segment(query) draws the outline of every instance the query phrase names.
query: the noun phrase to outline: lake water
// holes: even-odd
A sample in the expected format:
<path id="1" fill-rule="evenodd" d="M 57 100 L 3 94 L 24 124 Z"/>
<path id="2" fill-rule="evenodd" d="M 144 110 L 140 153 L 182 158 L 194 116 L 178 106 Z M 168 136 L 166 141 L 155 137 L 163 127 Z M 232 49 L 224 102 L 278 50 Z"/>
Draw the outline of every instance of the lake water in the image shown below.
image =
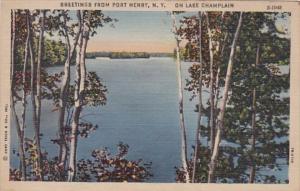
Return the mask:
<path id="1" fill-rule="evenodd" d="M 87 59 L 87 71 L 96 71 L 108 89 L 107 102 L 105 106 L 94 108 L 84 108 L 82 114 L 85 119 L 99 125 L 98 129 L 90 134 L 89 138 L 85 139 L 79 139 L 78 148 L 78 155 L 77 159 L 86 158 L 90 158 L 91 151 L 97 148 L 107 147 L 113 151 L 116 151 L 116 145 L 121 141 L 129 145 L 129 149 L 128 158 L 136 160 L 141 158 L 146 162 L 152 162 L 152 172 L 154 175 L 148 182 L 175 182 L 175 166 L 180 166 L 181 162 L 180 157 L 180 135 L 178 111 L 178 100 L 176 72 L 176 66 L 173 58 L 151 58 L 149 59 L 115 59 L 111 60 L 107 59 Z M 42 149 L 47 150 L 51 157 L 57 155 L 57 145 L 53 145 L 50 139 L 58 138 L 57 131 L 57 112 L 50 112 L 53 107 L 51 102 L 43 101 L 41 121 L 41 131 L 44 135 L 42 139 Z M 192 150 L 191 145 L 194 145 L 194 137 L 197 119 L 197 113 L 194 112 L 195 106 L 195 102 L 189 101 L 190 95 L 185 90 L 184 95 L 184 111 L 186 122 L 189 154 Z M 16 131 L 14 125 L 11 130 L 12 139 L 11 146 L 16 149 L 17 147 Z M 287 179 L 287 167 L 280 172 L 273 172 L 283 180 Z M 61 72 L 63 70 L 62 66 L 47 68 L 49 73 Z M 187 70 L 191 63 L 183 63 L 183 84 L 187 74 Z M 16 168 L 18 165 L 18 160 L 14 154 L 10 164 Z M 33 136 L 33 130 L 29 128 L 26 131 L 28 137 Z M 27 109 L 28 120 L 32 117 L 30 105 Z M 28 127 L 30 127 L 31 122 L 27 121 Z M 74 67 L 72 67 L 72 74 L 74 74 Z"/>

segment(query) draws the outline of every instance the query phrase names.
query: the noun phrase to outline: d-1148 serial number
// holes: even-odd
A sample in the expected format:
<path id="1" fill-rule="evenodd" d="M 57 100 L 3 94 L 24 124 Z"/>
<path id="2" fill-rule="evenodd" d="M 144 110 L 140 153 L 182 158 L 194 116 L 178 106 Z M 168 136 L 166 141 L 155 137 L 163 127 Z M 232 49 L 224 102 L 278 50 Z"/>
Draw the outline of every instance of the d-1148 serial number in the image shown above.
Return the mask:
<path id="1" fill-rule="evenodd" d="M 282 10 L 282 6 L 280 5 L 268 5 L 267 8 L 267 10 Z"/>

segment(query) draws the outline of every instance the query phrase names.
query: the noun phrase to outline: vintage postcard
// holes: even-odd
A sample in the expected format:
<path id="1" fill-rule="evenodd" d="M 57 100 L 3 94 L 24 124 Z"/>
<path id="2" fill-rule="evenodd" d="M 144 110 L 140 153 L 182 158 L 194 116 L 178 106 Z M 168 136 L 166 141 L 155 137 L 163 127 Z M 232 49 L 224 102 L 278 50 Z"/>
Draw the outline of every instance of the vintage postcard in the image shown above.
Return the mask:
<path id="1" fill-rule="evenodd" d="M 65 0 L 1 0 L 1 44 L 0 59 L 1 67 L 0 178 L 0 191 L 37 190 L 175 190 L 265 190 L 300 191 L 300 140 L 300 85 L 300 3 L 285 1 L 228 1 L 172 0 L 116 0 L 112 1 L 98 0 L 73 1 Z"/>

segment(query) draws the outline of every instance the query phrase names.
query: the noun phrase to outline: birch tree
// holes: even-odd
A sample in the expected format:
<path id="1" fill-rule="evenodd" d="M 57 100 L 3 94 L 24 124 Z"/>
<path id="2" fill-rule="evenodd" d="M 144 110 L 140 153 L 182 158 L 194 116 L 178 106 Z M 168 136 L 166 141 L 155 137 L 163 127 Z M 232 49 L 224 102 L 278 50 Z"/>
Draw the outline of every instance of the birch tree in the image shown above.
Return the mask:
<path id="1" fill-rule="evenodd" d="M 23 146 L 22 147 L 24 148 L 24 135 L 26 119 L 26 110 L 27 102 L 26 98 L 27 98 L 28 87 L 26 87 L 27 75 L 26 77 L 28 61 L 29 53 L 29 46 L 31 33 L 30 24 L 30 14 L 29 10 L 26 10 L 26 21 L 27 35 L 25 44 L 24 59 L 23 70 L 22 89 L 22 111 L 21 116 L 20 135 L 20 142 Z M 25 152 L 24 155 L 24 164 L 22 164 L 23 168 L 23 172 L 25 168 L 24 176 L 26 176 L 26 169 L 25 156 Z"/>
<path id="2" fill-rule="evenodd" d="M 232 73 L 235 50 L 240 31 L 241 30 L 242 20 L 243 13 L 241 11 L 239 18 L 238 24 L 236 30 L 232 44 L 228 63 L 226 76 L 222 99 L 220 108 L 220 112 L 218 116 L 217 127 L 217 132 L 216 132 L 212 155 L 210 160 L 208 176 L 208 181 L 209 183 L 214 181 L 214 176 L 217 159 L 221 140 L 221 131 L 223 130 L 224 126 L 224 120 L 226 105 L 228 97 L 229 87 Z"/>
<path id="3" fill-rule="evenodd" d="M 289 15 L 272 13 L 248 13 L 243 15 L 243 27 L 239 39 L 243 42 L 236 57 L 236 62 L 240 64 L 234 68 L 233 82 L 231 86 L 232 92 L 228 104 L 225 121 L 227 127 L 224 132 L 225 136 L 224 139 L 239 145 L 241 149 L 229 150 L 225 152 L 230 155 L 238 157 L 236 167 L 232 169 L 232 172 L 236 171 L 238 175 L 231 177 L 235 182 L 252 183 L 264 182 L 267 183 L 277 183 L 289 180 L 280 177 L 276 177 L 272 172 L 280 172 L 287 164 L 289 142 L 287 138 L 289 125 L 289 118 L 288 114 L 289 102 L 289 96 L 287 93 L 289 77 L 288 72 L 281 69 L 288 67 L 289 59 L 289 48 L 290 40 L 288 36 L 282 36 L 273 28 L 276 20 L 283 18 L 287 19 Z M 262 171 L 268 171 L 271 173 L 266 174 Z M 248 34 L 251 30 L 251 35 Z"/>
<path id="4" fill-rule="evenodd" d="M 67 146 L 65 128 L 65 122 L 66 102 L 68 89 L 70 82 L 70 67 L 71 61 L 75 54 L 75 49 L 78 43 L 82 28 L 82 20 L 81 11 L 77 11 L 78 28 L 73 43 L 73 45 L 71 45 L 71 41 L 69 36 L 70 34 L 70 30 L 67 24 L 68 19 L 66 10 L 65 12 L 64 10 L 62 14 L 63 18 L 63 34 L 65 38 L 67 46 L 67 57 L 64 66 L 64 74 L 61 87 L 59 99 L 59 124 L 58 122 L 59 128 L 60 143 L 59 146 L 60 146 L 59 153 L 59 158 L 60 164 L 64 169 L 67 157 Z"/>
<path id="5" fill-rule="evenodd" d="M 84 95 L 79 95 L 83 93 L 83 92 L 80 86 L 82 83 L 82 79 L 86 76 L 81 76 L 81 67 L 82 69 L 81 57 L 85 57 L 82 55 L 83 45 L 83 39 L 82 32 L 81 32 L 79 41 L 80 41 L 77 47 L 77 52 L 75 70 L 76 81 L 75 83 L 74 100 L 75 110 L 73 114 L 73 119 L 71 132 L 70 151 L 70 156 L 68 170 L 68 181 L 74 181 L 74 179 L 76 172 L 76 163 L 77 143 L 77 135 L 79 120 L 80 113 L 82 108 L 81 101 L 82 103 L 81 97 Z M 81 18 L 80 22 L 83 22 Z"/>
<path id="6" fill-rule="evenodd" d="M 44 22 L 45 18 L 46 10 L 43 10 L 38 12 L 42 12 L 41 20 L 40 24 L 39 39 L 37 50 L 37 64 L 35 64 L 35 54 L 33 44 L 33 38 L 31 35 L 31 40 L 29 48 L 30 52 L 31 62 L 31 96 L 33 111 L 33 125 L 35 133 L 36 154 L 37 154 L 36 168 L 36 172 L 38 180 L 43 180 L 42 163 L 42 158 L 40 140 L 40 129 L 41 107 L 41 71 L 42 53 L 44 37 L 44 29 L 45 31 Z"/>
<path id="7" fill-rule="evenodd" d="M 199 26 L 199 33 L 198 37 L 199 49 L 199 75 L 198 86 L 199 84 L 198 93 L 198 112 L 197 127 L 195 137 L 195 148 L 193 162 L 192 181 L 192 183 L 194 183 L 197 170 L 197 163 L 199 159 L 198 155 L 199 155 L 200 146 L 201 128 L 202 108 L 202 77 L 203 64 L 202 55 L 202 12 L 198 12 Z"/>
<path id="8" fill-rule="evenodd" d="M 15 72 L 15 64 L 16 42 L 16 14 L 18 14 L 16 10 L 12 10 L 11 12 L 12 16 L 12 26 L 11 31 L 12 35 L 11 44 L 11 105 L 12 111 L 15 121 L 17 131 L 18 139 L 18 148 L 20 163 L 21 180 L 24 181 L 26 180 L 26 168 L 24 142 L 24 131 L 25 111 L 26 111 L 23 107 L 21 119 L 20 120 L 16 111 L 15 102 L 17 101 L 14 99 L 18 99 L 22 100 L 23 106 L 27 106 L 25 105 L 26 93 L 25 86 L 24 82 L 22 87 L 23 91 L 23 95 L 22 98 L 18 96 L 14 88 L 15 84 L 15 78 L 14 80 Z M 23 71 L 26 70 L 28 55 L 28 34 L 27 37 L 25 45 L 25 53 L 24 53 L 26 60 L 24 60 L 24 62 Z M 24 74 L 22 78 L 23 78 L 22 82 L 26 81 L 26 75 Z M 28 17 L 26 17 L 27 21 Z"/>
<path id="9" fill-rule="evenodd" d="M 289 40 L 283 33 L 276 30 L 276 19 L 287 19 L 288 15 L 284 13 L 245 13 L 243 17 L 243 27 L 240 32 L 239 37 L 240 44 L 234 54 L 236 65 L 232 69 L 231 79 L 229 84 L 231 92 L 227 99 L 225 116 L 222 131 L 222 140 L 226 143 L 233 143 L 233 145 L 225 144 L 219 145 L 218 160 L 215 171 L 223 173 L 215 173 L 214 179 L 219 182 L 249 183 L 253 178 L 253 182 L 281 182 L 282 180 L 274 175 L 264 174 L 259 170 L 270 169 L 274 171 L 280 171 L 282 165 L 288 165 L 278 161 L 288 157 L 288 140 L 282 142 L 277 140 L 286 139 L 288 123 L 287 109 L 289 105 L 286 95 L 287 82 L 289 74 L 280 74 L 279 65 L 288 65 L 289 49 Z M 228 42 L 233 40 L 239 14 L 230 12 L 209 12 L 210 29 L 213 33 L 213 39 L 215 67 L 214 71 L 215 75 L 215 107 L 214 111 L 217 116 L 220 112 L 218 106 L 219 99 L 224 97 L 219 97 L 225 86 L 227 61 L 232 49 Z M 199 33 L 196 18 L 193 14 L 192 16 L 184 16 L 180 21 L 180 36 L 187 41 L 183 54 L 184 60 L 195 61 L 200 57 L 194 53 L 199 53 L 199 42 L 195 40 Z M 195 154 L 201 147 L 201 153 L 195 169 L 194 167 L 195 155 L 188 162 L 195 172 L 194 182 L 207 182 L 210 158 L 209 146 L 197 146 L 195 142 Z M 210 86 L 209 37 L 205 22 L 202 45 L 203 63 L 203 83 L 208 89 Z M 189 77 L 186 84 L 188 91 L 192 93 L 191 100 L 197 96 L 199 88 L 199 64 L 193 64 L 189 69 Z M 209 126 L 201 125 L 201 137 L 206 138 L 210 137 Z M 203 115 L 209 119 L 210 115 L 209 100 L 209 95 L 207 101 L 207 108 L 203 107 Z M 184 182 L 183 177 L 184 172 L 177 169 L 177 181 Z M 259 57 L 259 66 L 253 67 L 258 57 Z M 198 103 L 194 111 L 199 112 Z M 259 44 L 260 57 L 257 53 Z M 204 90 L 208 95 L 210 91 Z M 255 110 L 255 120 L 253 123 L 254 115 Z M 252 168 L 255 173 L 251 173 Z"/>
<path id="10" fill-rule="evenodd" d="M 34 137 L 35 142 L 36 152 L 36 159 L 34 167 L 34 170 L 36 174 L 38 180 L 43 180 L 42 171 L 41 151 L 40 142 L 40 127 L 39 125 L 40 113 L 37 111 L 40 110 L 40 102 L 37 98 L 37 92 L 38 84 L 36 84 L 38 78 L 40 82 L 40 66 L 38 72 L 36 63 L 34 45 L 33 38 L 34 38 L 32 22 L 36 16 L 30 13 L 29 14 L 30 19 L 29 24 L 29 30 L 31 30 L 29 40 L 29 49 L 31 74 L 30 85 L 30 94 L 32 106 L 32 122 L 35 134 L 35 139 Z M 41 26 L 40 33 L 40 41 L 42 37 L 43 39 L 43 26 Z M 38 59 L 40 59 L 40 54 L 41 44 L 39 44 L 38 51 Z M 39 67 L 40 65 L 40 61 L 38 61 Z M 39 89 L 39 93 L 40 95 L 40 91 Z M 34 13 L 37 14 L 39 13 Z"/>
<path id="11" fill-rule="evenodd" d="M 183 170 L 185 174 L 185 182 L 188 183 L 190 182 L 189 172 L 188 171 L 187 152 L 187 148 L 186 131 L 184 119 L 183 104 L 183 91 L 182 82 L 181 67 L 180 48 L 179 46 L 180 42 L 179 36 L 177 33 L 177 26 L 176 17 L 174 12 L 171 13 L 171 14 L 173 25 L 173 32 L 175 36 L 176 44 L 176 64 L 178 88 L 179 108 L 179 117 L 180 121 L 179 121 L 181 132 L 181 158 L 182 162 Z"/>
<path id="12" fill-rule="evenodd" d="M 81 13 L 82 17 L 80 21 L 82 24 L 82 28 L 79 39 L 79 43 L 76 50 L 77 54 L 76 59 L 76 66 L 75 64 L 76 75 L 74 95 L 74 106 L 75 106 L 72 119 L 70 142 L 70 155 L 68 167 L 68 181 L 74 181 L 76 173 L 76 161 L 78 138 L 78 130 L 80 123 L 80 114 L 82 110 L 84 105 L 87 104 L 85 99 L 88 93 L 87 88 L 87 75 L 85 61 L 86 51 L 87 45 L 90 37 L 97 33 L 95 30 L 99 27 L 103 27 L 103 24 L 113 21 L 110 17 L 106 17 L 101 11 L 84 11 Z M 99 92 L 92 93 L 97 95 L 96 102 L 100 102 L 100 105 L 103 101 L 103 97 L 96 94 L 103 94 L 103 90 L 101 86 L 98 88 Z M 96 92 L 97 90 L 91 90 Z"/>
<path id="13" fill-rule="evenodd" d="M 189 52 L 189 54 L 183 54 L 185 60 L 187 59 L 192 62 L 201 60 L 201 64 L 195 63 L 190 67 L 188 71 L 190 75 L 188 79 L 186 79 L 186 89 L 192 93 L 191 100 L 197 97 L 199 98 L 199 90 L 209 94 L 207 101 L 204 99 L 204 107 L 202 104 L 198 103 L 195 110 L 198 114 L 198 120 L 197 122 L 201 132 L 199 138 L 196 132 L 196 138 L 193 159 L 189 161 L 192 167 L 192 177 L 195 172 L 194 182 L 206 182 L 207 174 L 208 159 L 211 146 L 202 145 L 198 145 L 197 142 L 200 142 L 200 138 L 208 137 L 207 140 L 214 139 L 213 132 L 215 124 L 215 117 L 218 113 L 218 103 L 217 94 L 220 90 L 219 81 L 221 76 L 221 68 L 223 68 L 223 53 L 227 44 L 226 43 L 226 33 L 221 31 L 227 31 L 226 27 L 231 19 L 224 20 L 223 17 L 224 14 L 220 12 L 211 12 L 203 14 L 203 18 L 204 22 L 201 22 L 201 28 L 199 28 L 199 16 L 191 16 L 183 17 L 180 22 L 181 23 L 179 32 L 181 37 L 182 38 L 187 40 L 189 44 L 186 48 L 185 52 Z M 209 120 L 206 128 L 205 124 L 199 124 L 199 108 L 202 115 Z M 212 100 L 214 107 L 210 107 L 211 100 Z M 199 40 L 199 33 L 202 33 L 200 42 Z M 197 157 L 199 151 L 201 148 L 201 153 Z M 200 85 L 200 79 L 202 82 Z M 225 163 L 228 161 L 222 161 Z"/>

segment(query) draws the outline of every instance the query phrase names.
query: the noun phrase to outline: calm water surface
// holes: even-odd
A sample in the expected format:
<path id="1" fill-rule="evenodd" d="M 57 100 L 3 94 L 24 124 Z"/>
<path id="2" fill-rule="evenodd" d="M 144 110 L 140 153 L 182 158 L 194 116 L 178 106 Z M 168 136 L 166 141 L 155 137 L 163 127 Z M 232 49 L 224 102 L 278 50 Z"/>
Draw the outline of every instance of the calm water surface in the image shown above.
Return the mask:
<path id="1" fill-rule="evenodd" d="M 113 153 L 116 149 L 116 145 L 121 141 L 129 145 L 129 151 L 128 158 L 136 160 L 140 158 L 147 162 L 152 162 L 152 172 L 154 175 L 148 182 L 175 182 L 175 166 L 180 166 L 180 130 L 178 124 L 179 120 L 178 115 L 178 100 L 176 72 L 176 66 L 173 58 L 151 58 L 149 59 L 87 59 L 87 71 L 96 71 L 108 89 L 107 100 L 107 105 L 95 108 L 84 108 L 82 114 L 86 120 L 99 125 L 98 129 L 90 134 L 88 138 L 84 139 L 80 138 L 78 145 L 78 159 L 85 158 L 90 158 L 91 151 L 97 148 L 108 147 Z M 41 131 L 44 135 L 42 139 L 42 149 L 46 149 L 51 156 L 57 155 L 57 145 L 52 144 L 50 140 L 58 137 L 57 130 L 57 112 L 52 112 L 53 107 L 50 101 L 43 101 L 41 123 Z M 184 94 L 184 104 L 189 150 L 190 154 L 192 150 L 191 146 L 194 142 L 194 136 L 197 119 L 197 113 L 194 112 L 195 106 L 195 101 L 189 101 L 190 95 L 186 91 Z M 33 131 L 30 127 L 31 108 L 29 106 L 27 110 L 28 119 L 27 123 L 29 127 L 26 132 L 28 137 L 33 136 Z M 17 148 L 16 133 L 15 127 L 11 130 L 12 139 L 11 148 Z M 182 63 L 183 79 L 187 78 L 187 70 L 191 63 Z M 53 67 L 47 69 L 49 73 L 62 72 L 63 66 Z M 287 167 L 280 172 L 273 172 L 283 179 L 287 179 Z M 15 155 L 11 161 L 13 167 L 18 167 L 18 160 Z M 74 73 L 74 67 L 72 67 L 72 77 Z"/>

